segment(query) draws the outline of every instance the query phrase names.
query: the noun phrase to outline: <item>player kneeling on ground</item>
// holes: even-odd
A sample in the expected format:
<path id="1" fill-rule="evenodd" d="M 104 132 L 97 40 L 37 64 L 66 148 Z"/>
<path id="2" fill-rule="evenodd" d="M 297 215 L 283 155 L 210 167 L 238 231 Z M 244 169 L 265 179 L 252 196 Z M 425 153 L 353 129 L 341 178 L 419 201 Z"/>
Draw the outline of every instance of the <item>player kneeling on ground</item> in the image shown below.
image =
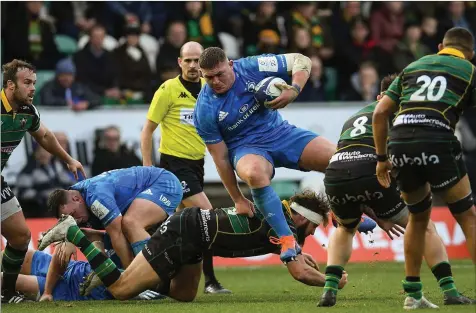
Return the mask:
<path id="1" fill-rule="evenodd" d="M 348 119 L 345 123 L 338 144 L 338 151 L 331 159 L 330 164 L 326 171 L 325 180 L 325 185 L 331 208 L 340 225 L 336 231 L 331 235 L 328 248 L 328 259 L 326 271 L 326 284 L 319 306 L 332 306 L 336 304 L 337 286 L 345 266 L 349 260 L 352 252 L 352 240 L 361 215 L 361 207 L 365 207 L 364 212 L 370 214 L 374 212 L 376 216 L 374 218 L 393 240 L 392 233 L 397 236 L 403 232 L 403 228 L 394 227 L 394 223 L 402 227 L 407 227 L 409 211 L 400 196 L 396 183 L 393 179 L 389 188 L 385 188 L 379 184 L 375 172 L 377 161 L 372 134 L 372 116 L 378 101 L 375 101 L 362 109 Z M 440 285 L 445 297 L 445 304 L 469 304 L 472 300 L 458 293 L 454 284 L 450 266 L 444 245 L 437 233 L 434 224 L 430 221 L 425 233 L 427 244 L 424 251 L 425 259 Z M 381 91 L 383 95 L 397 75 L 393 74 L 384 78 L 381 83 Z M 432 304 L 423 299 L 425 305 L 432 308 Z M 383 96 L 379 95 L 378 100 Z"/>
<path id="2" fill-rule="evenodd" d="M 109 171 L 71 186 L 68 190 L 59 189 L 53 192 L 48 198 L 48 206 L 58 217 L 64 214 L 72 216 L 80 226 L 101 230 L 105 229 L 109 235 L 114 249 L 125 268 L 130 264 L 134 256 L 140 252 L 150 237 L 147 231 L 148 228 L 164 221 L 168 215 L 172 215 L 182 199 L 182 187 L 179 180 L 172 173 L 160 168 L 139 166 L 130 168 Z"/>
<path id="3" fill-rule="evenodd" d="M 196 207 L 186 209 L 171 216 L 161 225 L 127 269 L 121 274 L 113 262 L 92 245 L 71 216 L 65 216 L 43 236 L 39 243 L 40 250 L 57 241 L 69 241 L 81 249 L 99 278 L 116 299 L 130 299 L 146 289 L 154 290 L 179 301 L 193 301 L 196 295 L 201 273 L 202 253 L 211 248 L 215 254 L 231 257 L 259 255 L 274 252 L 279 253 L 279 247 L 269 241 L 278 242 L 274 232 L 262 215 L 258 213 L 253 217 L 237 215 L 235 208 L 204 210 Z M 328 224 L 327 214 L 329 210 L 327 202 L 312 192 L 304 192 L 291 198 L 289 202 L 282 201 L 282 209 L 288 224 L 296 239 L 300 233 L 303 238 L 312 234 L 319 224 Z M 317 265 L 310 255 L 299 254 L 295 260 L 286 263 L 289 273 L 297 280 L 310 286 L 324 286 L 325 276 L 317 270 Z M 345 274 L 339 284 L 339 288 L 343 287 L 348 280 Z M 93 279 L 89 276 L 85 283 L 90 284 Z"/>

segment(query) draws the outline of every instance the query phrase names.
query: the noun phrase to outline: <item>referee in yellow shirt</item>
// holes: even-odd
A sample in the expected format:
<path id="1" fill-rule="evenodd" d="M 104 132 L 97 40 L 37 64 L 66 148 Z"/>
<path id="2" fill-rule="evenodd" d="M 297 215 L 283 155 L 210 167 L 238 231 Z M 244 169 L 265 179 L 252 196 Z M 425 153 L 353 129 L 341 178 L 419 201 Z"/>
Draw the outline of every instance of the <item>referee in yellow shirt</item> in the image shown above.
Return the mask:
<path id="1" fill-rule="evenodd" d="M 183 192 L 182 207 L 199 207 L 205 209 L 211 209 L 212 205 L 203 191 L 204 183 L 204 160 L 206 146 L 196 131 L 193 121 L 193 114 L 198 94 L 205 83 L 204 79 L 200 77 L 198 60 L 203 50 L 202 46 L 196 42 L 187 42 L 181 48 L 178 63 L 181 68 L 182 74 L 175 78 L 165 81 L 154 94 L 141 135 L 141 149 L 144 166 L 152 166 L 152 141 L 153 133 L 160 123 L 161 138 L 159 150 L 161 154 L 159 166 L 175 174 L 182 183 Z M 230 293 L 232 292 L 222 287 L 214 275 L 212 252 L 204 254 L 203 269 L 205 277 L 205 293 Z"/>

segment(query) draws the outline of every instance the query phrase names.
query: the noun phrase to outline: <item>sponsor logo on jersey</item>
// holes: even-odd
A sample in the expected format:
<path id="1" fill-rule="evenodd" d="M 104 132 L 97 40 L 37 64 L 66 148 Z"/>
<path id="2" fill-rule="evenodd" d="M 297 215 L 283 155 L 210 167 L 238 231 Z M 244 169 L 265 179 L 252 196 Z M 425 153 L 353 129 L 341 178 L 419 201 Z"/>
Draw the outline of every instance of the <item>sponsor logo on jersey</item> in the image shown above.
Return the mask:
<path id="1" fill-rule="evenodd" d="M 194 109 L 186 108 L 182 108 L 180 111 L 180 123 L 183 124 L 190 125 L 194 126 L 194 118 L 193 120 Z"/>
<path id="2" fill-rule="evenodd" d="M 349 202 L 364 202 L 372 200 L 377 200 L 383 198 L 383 193 L 379 192 L 370 192 L 366 190 L 365 189 L 364 194 L 352 195 L 348 195 L 347 193 L 342 197 L 340 197 L 328 195 L 328 200 L 333 204 L 341 205 L 345 204 Z"/>
<path id="3" fill-rule="evenodd" d="M 258 70 L 261 72 L 278 72 L 278 62 L 276 56 L 268 56 L 266 57 L 259 57 L 257 58 L 258 64 Z"/>
<path id="4" fill-rule="evenodd" d="M 7 200 L 12 197 L 13 197 L 13 193 L 10 188 L 11 187 L 8 187 L 1 190 L 1 197 L 3 200 Z"/>
<path id="5" fill-rule="evenodd" d="M 26 125 L 27 121 L 25 118 L 24 118 L 23 117 L 20 121 L 21 130 L 22 128 L 23 130 Z"/>
<path id="6" fill-rule="evenodd" d="M 99 200 L 95 200 L 91 206 L 91 211 L 95 216 L 101 220 L 110 212 L 104 205 L 99 202 Z"/>
<path id="7" fill-rule="evenodd" d="M 436 185 L 431 185 L 432 188 L 440 188 L 444 187 L 448 185 L 452 182 L 458 179 L 458 177 L 456 176 L 454 177 L 453 177 L 445 181 L 440 184 Z"/>
<path id="8" fill-rule="evenodd" d="M 187 94 L 185 92 L 181 92 L 179 96 L 177 97 L 180 98 L 188 98 Z"/>
<path id="9" fill-rule="evenodd" d="M 201 219 L 203 223 L 202 227 L 203 231 L 203 235 L 202 233 L 203 238 L 206 242 L 210 242 L 210 237 L 208 223 L 211 219 L 210 212 L 209 210 L 204 210 L 200 209 Z"/>
<path id="10" fill-rule="evenodd" d="M 260 106 L 260 104 L 256 102 L 253 106 L 246 111 L 243 115 L 236 123 L 226 129 L 230 130 L 228 131 L 232 131 L 242 124 L 242 123 L 257 111 Z"/>
<path id="11" fill-rule="evenodd" d="M 219 120 L 220 122 L 224 120 L 228 115 L 230 113 L 221 111 L 219 113 Z"/>
<path id="12" fill-rule="evenodd" d="M 394 126 L 401 125 L 418 124 L 435 125 L 433 126 L 441 127 L 446 129 L 451 130 L 451 127 L 443 122 L 439 120 L 427 117 L 425 114 L 402 114 L 398 116 L 397 117 L 392 125 Z"/>
<path id="13" fill-rule="evenodd" d="M 1 152 L 4 153 L 12 153 L 14 151 L 15 147 L 1 147 Z"/>
<path id="14" fill-rule="evenodd" d="M 410 157 L 405 154 L 404 153 L 401 157 L 397 157 L 394 155 L 390 155 L 390 160 L 393 165 L 397 167 L 401 167 L 405 164 L 414 165 L 419 165 L 417 166 L 423 165 L 436 164 L 440 163 L 439 161 L 439 157 L 436 155 L 429 155 L 429 156 L 424 152 L 422 152 L 421 157 L 419 156 L 414 157 Z"/>
<path id="15" fill-rule="evenodd" d="M 245 90 L 249 92 L 255 92 L 256 83 L 252 81 L 247 81 L 246 84 L 246 88 Z"/>
<path id="16" fill-rule="evenodd" d="M 169 206 L 171 205 L 171 201 L 164 196 L 165 195 L 160 195 L 159 200 L 165 204 L 165 205 Z"/>
<path id="17" fill-rule="evenodd" d="M 376 155 L 371 153 L 362 153 L 359 151 L 351 151 L 349 152 L 339 152 L 334 154 L 331 158 L 330 163 L 337 162 L 350 162 L 364 160 L 376 160 Z"/>
<path id="18" fill-rule="evenodd" d="M 183 193 L 185 193 L 190 192 L 190 188 L 189 188 L 187 183 L 185 181 L 181 181 L 181 184 Z"/>
<path id="19" fill-rule="evenodd" d="M 248 104 L 244 104 L 240 109 L 239 111 L 242 115 L 248 108 Z"/>

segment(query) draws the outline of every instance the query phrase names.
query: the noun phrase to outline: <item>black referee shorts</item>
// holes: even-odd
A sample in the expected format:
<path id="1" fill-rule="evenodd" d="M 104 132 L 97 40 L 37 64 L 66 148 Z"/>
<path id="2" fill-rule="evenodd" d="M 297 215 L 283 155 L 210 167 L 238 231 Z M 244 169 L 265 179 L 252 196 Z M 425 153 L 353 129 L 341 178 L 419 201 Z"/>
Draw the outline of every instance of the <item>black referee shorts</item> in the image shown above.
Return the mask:
<path id="1" fill-rule="evenodd" d="M 204 187 L 204 159 L 196 160 L 192 160 L 173 156 L 162 153 L 160 159 L 159 167 L 163 168 L 173 173 L 180 181 L 182 186 L 183 192 L 183 200 L 194 195 L 202 192 Z"/>

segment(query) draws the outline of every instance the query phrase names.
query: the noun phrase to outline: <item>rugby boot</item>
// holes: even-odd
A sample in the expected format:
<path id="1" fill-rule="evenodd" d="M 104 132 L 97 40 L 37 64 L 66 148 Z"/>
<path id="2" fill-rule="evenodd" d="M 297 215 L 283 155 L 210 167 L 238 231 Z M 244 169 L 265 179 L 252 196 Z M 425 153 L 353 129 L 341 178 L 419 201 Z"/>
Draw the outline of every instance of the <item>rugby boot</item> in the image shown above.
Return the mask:
<path id="1" fill-rule="evenodd" d="M 67 233 L 68 229 L 72 226 L 76 226 L 77 225 L 75 220 L 72 216 L 68 215 L 63 215 L 58 221 L 56 225 L 55 225 L 43 234 L 43 236 L 39 239 L 38 246 L 38 250 L 42 251 L 52 243 L 57 242 L 63 242 L 67 241 Z"/>

